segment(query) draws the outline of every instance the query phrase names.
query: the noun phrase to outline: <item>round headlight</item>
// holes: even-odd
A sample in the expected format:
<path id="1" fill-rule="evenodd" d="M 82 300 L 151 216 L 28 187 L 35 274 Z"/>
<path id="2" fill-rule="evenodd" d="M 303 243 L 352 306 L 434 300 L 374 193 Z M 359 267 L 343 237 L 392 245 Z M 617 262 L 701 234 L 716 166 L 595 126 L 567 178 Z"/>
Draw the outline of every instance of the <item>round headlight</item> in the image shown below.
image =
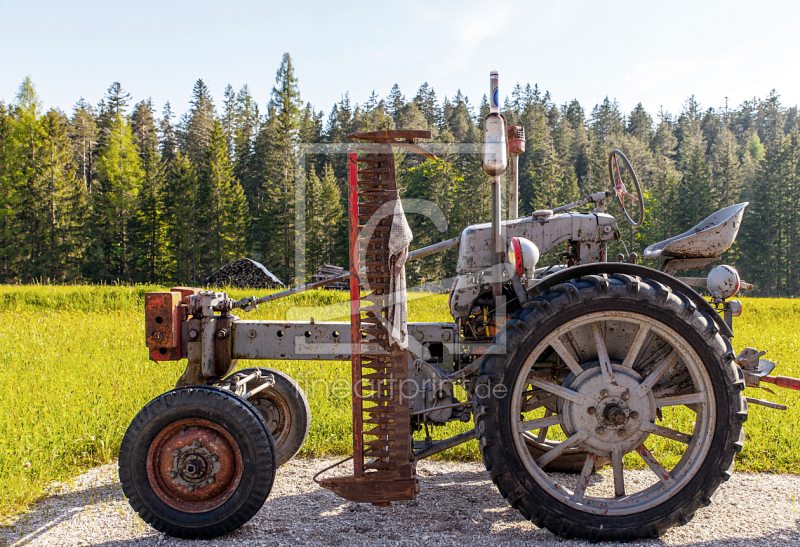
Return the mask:
<path id="1" fill-rule="evenodd" d="M 726 265 L 721 265 L 712 269 L 707 276 L 707 287 L 713 296 L 725 299 L 732 297 L 739 291 L 740 285 L 740 278 L 738 272 L 732 266 Z"/>
<path id="2" fill-rule="evenodd" d="M 530 273 L 534 270 L 539 259 L 539 249 L 533 242 L 525 238 L 519 237 L 514 237 L 509 241 L 507 249 L 508 269 L 511 275 L 522 275 L 526 273 Z"/>

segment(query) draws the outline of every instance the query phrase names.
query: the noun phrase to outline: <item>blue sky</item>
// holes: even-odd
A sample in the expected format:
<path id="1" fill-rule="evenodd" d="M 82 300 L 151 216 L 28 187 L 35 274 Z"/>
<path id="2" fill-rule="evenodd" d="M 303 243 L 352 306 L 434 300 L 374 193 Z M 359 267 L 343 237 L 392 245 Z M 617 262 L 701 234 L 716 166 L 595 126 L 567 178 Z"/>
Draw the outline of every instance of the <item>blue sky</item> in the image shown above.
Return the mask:
<path id="1" fill-rule="evenodd" d="M 348 90 L 352 101 L 364 102 L 373 89 L 383 98 L 396 82 L 409 100 L 425 80 L 434 87 L 440 100 L 461 89 L 476 106 L 488 87 L 489 70 L 500 70 L 501 94 L 509 94 L 513 83 L 538 83 L 559 105 L 576 97 L 587 111 L 608 94 L 628 112 L 640 101 L 654 115 L 661 106 L 675 114 L 690 94 L 695 94 L 703 107 L 724 107 L 726 95 L 732 106 L 776 88 L 786 106 L 800 104 L 800 5 L 796 2 L 586 2 L 504 2 L 407 1 L 401 2 L 212 2 L 202 1 L 74 2 L 0 1 L 0 100 L 11 101 L 23 77 L 31 76 L 46 106 L 56 106 L 68 112 L 81 96 L 96 104 L 112 81 L 120 81 L 135 101 L 151 97 L 159 110 L 168 99 L 177 113 L 186 111 L 194 81 L 203 77 L 219 107 L 225 86 L 248 84 L 260 105 L 266 104 L 283 52 L 292 54 L 303 99 L 326 113 Z"/>

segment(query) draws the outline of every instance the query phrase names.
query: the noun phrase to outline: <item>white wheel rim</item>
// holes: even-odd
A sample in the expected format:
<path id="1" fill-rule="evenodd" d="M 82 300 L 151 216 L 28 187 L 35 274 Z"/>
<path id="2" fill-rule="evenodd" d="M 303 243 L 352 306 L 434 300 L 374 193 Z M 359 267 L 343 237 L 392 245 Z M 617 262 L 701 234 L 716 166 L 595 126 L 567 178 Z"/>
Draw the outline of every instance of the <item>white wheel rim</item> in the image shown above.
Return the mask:
<path id="1" fill-rule="evenodd" d="M 658 320 L 633 312 L 610 311 L 587 314 L 558 327 L 536 346 L 523 366 L 512 391 L 512 429 L 516 448 L 528 472 L 538 485 L 559 501 L 587 513 L 610 515 L 628 515 L 652 508 L 670 499 L 694 477 L 708 454 L 715 426 L 715 399 L 711 380 L 698 354 L 681 335 Z M 555 458 L 574 448 L 587 450 L 587 456 L 576 484 L 571 488 L 542 468 Z M 568 387 L 547 382 L 545 378 L 530 376 L 534 365 L 550 346 L 575 376 Z M 521 414 L 523 398 L 529 386 L 558 396 L 560 411 L 537 419 L 523 421 Z M 635 493 L 626 489 L 622 461 L 624 453 L 635 451 L 659 481 Z M 697 414 L 690 434 L 655 425 L 655 408 L 693 404 Z M 638 439 L 652 435 L 662 436 L 687 445 L 682 457 L 672 469 L 666 469 Z M 615 491 L 613 497 L 589 496 L 586 490 L 597 457 L 611 457 Z M 685 366 L 691 378 L 690 393 L 656 398 L 652 390 L 673 366 Z M 534 460 L 525 441 L 526 437 L 544 428 L 560 426 L 568 438 Z M 590 337 L 595 341 L 596 358 L 579 360 L 585 364 L 592 361 L 601 363 L 584 371 L 576 355 L 576 337 L 586 357 Z M 666 342 L 661 351 L 649 356 L 653 361 L 647 368 L 649 374 L 643 377 L 630 368 L 647 361 L 649 352 L 661 342 Z M 596 410 L 594 416 L 603 432 L 589 431 L 589 403 Z M 604 399 L 596 392 L 601 385 L 609 386 Z M 623 426 L 608 421 L 609 416 L 618 422 L 626 415 Z M 603 451 L 597 447 L 618 446 L 615 450 Z M 621 402 L 623 388 L 629 397 Z M 631 419 L 638 410 L 637 420 Z"/>

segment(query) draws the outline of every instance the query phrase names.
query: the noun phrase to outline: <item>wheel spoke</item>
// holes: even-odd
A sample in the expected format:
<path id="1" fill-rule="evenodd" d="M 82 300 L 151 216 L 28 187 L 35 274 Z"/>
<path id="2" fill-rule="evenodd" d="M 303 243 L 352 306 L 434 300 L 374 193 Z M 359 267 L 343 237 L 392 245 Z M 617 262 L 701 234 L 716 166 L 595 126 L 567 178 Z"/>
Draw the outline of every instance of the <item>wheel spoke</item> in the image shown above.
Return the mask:
<path id="1" fill-rule="evenodd" d="M 589 433 L 584 429 L 582 429 L 574 434 L 566 440 L 551 449 L 535 460 L 536 464 L 541 468 L 545 466 L 550 462 L 558 457 L 568 449 L 587 438 Z"/>
<path id="2" fill-rule="evenodd" d="M 642 429 L 647 432 L 679 442 L 688 445 L 692 439 L 692 435 L 687 434 L 671 429 L 648 422 L 642 423 Z"/>
<path id="3" fill-rule="evenodd" d="M 636 394 L 641 397 L 644 397 L 655 385 L 669 368 L 671 368 L 677 361 L 679 357 L 678 353 L 673 348 L 669 353 L 650 375 L 636 388 Z"/>
<path id="4" fill-rule="evenodd" d="M 669 473 L 658 461 L 646 447 L 642 443 L 636 450 L 636 451 L 647 465 L 664 485 L 668 489 L 672 488 L 675 485 L 675 481 Z"/>
<path id="5" fill-rule="evenodd" d="M 583 501 L 586 491 L 588 487 L 590 478 L 596 462 L 597 458 L 596 454 L 592 453 L 589 453 L 583 467 L 575 490 L 572 497 L 574 501 L 579 503 Z"/>
<path id="6" fill-rule="evenodd" d="M 613 381 L 613 373 L 604 337 L 600 322 L 596 322 L 591 325 L 597 350 L 600 367 L 604 383 Z"/>
<path id="7" fill-rule="evenodd" d="M 527 401 L 523 401 L 520 412 L 530 412 L 537 409 L 550 404 L 555 406 L 556 399 L 556 395 L 548 395 L 547 397 L 534 399 L 532 398 Z M 530 404 L 531 406 L 527 408 L 526 404 Z"/>
<path id="8" fill-rule="evenodd" d="M 585 399 L 584 395 L 577 392 L 558 385 L 551 381 L 536 377 L 537 376 L 531 376 L 527 379 L 529 383 L 539 388 L 582 406 Z"/>
<path id="9" fill-rule="evenodd" d="M 582 367 L 578 363 L 570 351 L 561 341 L 558 337 L 554 336 L 549 342 L 551 346 L 561 358 L 562 360 L 576 376 L 580 375 L 583 371 Z"/>
<path id="10" fill-rule="evenodd" d="M 522 422 L 519 424 L 518 431 L 520 433 L 536 429 L 544 428 L 545 429 L 551 426 L 557 425 L 561 423 L 561 414 L 553 415 L 547 415 L 547 412 L 545 417 L 537 419 Z M 548 408 L 548 413 L 552 414 L 552 412 Z"/>
<path id="11" fill-rule="evenodd" d="M 696 393 L 674 396 L 663 397 L 655 399 L 657 408 L 672 406 L 696 404 L 706 402 L 705 392 L 699 392 L 701 393 Z"/>
<path id="12" fill-rule="evenodd" d="M 626 356 L 622 364 L 622 367 L 633 368 L 636 359 L 641 350 L 646 338 L 650 331 L 650 327 L 646 325 L 640 325 Z"/>
<path id="13" fill-rule="evenodd" d="M 542 427 L 539 432 L 536 438 L 536 442 L 540 443 L 544 443 L 546 441 L 547 433 L 550 427 Z M 552 410 L 548 408 L 545 412 L 545 417 L 548 417 L 554 414 Z"/>
<path id="14" fill-rule="evenodd" d="M 623 457 L 623 452 L 619 449 L 614 449 L 612 452 L 612 462 L 615 493 L 615 497 L 624 497 L 625 495 Z"/>

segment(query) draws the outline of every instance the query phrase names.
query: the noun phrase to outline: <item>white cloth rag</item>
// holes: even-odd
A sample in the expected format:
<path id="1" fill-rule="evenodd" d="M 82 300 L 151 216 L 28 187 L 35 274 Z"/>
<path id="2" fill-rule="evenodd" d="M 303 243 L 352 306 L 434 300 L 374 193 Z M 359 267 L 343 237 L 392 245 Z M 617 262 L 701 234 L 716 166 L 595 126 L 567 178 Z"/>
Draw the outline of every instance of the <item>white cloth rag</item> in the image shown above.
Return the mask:
<path id="1" fill-rule="evenodd" d="M 388 329 L 390 341 L 395 343 L 404 350 L 408 347 L 407 316 L 407 300 L 405 271 L 404 267 L 408 254 L 408 247 L 413 238 L 412 232 L 407 222 L 400 199 L 395 199 L 392 227 L 389 239 L 390 263 L 390 287 L 388 313 Z"/>

